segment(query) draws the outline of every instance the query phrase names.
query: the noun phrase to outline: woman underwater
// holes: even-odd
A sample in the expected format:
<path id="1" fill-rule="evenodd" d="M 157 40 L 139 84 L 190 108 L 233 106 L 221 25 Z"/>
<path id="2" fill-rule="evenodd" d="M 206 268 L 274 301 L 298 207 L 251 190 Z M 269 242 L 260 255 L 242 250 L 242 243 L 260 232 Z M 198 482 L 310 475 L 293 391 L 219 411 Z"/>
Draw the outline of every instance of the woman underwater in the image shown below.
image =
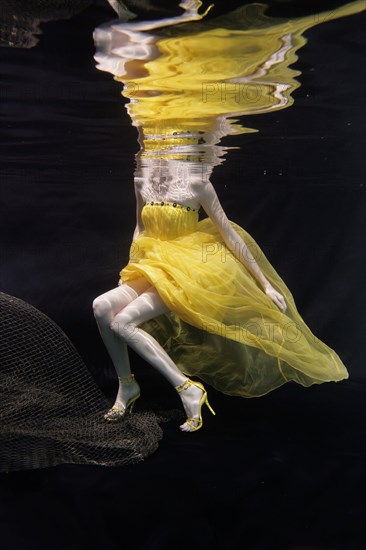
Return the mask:
<path id="1" fill-rule="evenodd" d="M 223 149 L 216 145 L 224 134 L 250 131 L 227 119 L 227 115 L 265 112 L 291 104 L 291 91 L 298 85 L 289 66 L 295 58 L 295 51 L 305 42 L 300 33 L 314 24 L 314 19 L 294 20 L 290 34 L 288 21 L 272 23 L 257 5 L 258 30 L 233 31 L 235 25 L 245 29 L 246 8 L 228 16 L 218 25 L 211 21 L 206 29 L 180 26 L 178 34 L 159 28 L 160 37 L 146 33 L 143 24 L 118 24 L 97 34 L 99 68 L 110 71 L 125 84 L 125 95 L 133 99 L 127 109 L 139 133 L 140 150 L 135 174 L 136 222 L 129 262 L 120 272 L 120 285 L 94 299 L 93 309 L 100 333 L 118 374 L 119 388 L 114 405 L 104 416 L 108 422 L 122 418 L 140 396 L 140 387 L 130 370 L 128 346 L 159 371 L 179 393 L 187 418 L 179 428 L 188 433 L 202 427 L 202 407 L 205 403 L 212 413 L 204 386 L 188 377 L 195 376 L 226 394 L 247 397 L 261 396 L 290 381 L 306 386 L 348 378 L 348 372 L 336 352 L 315 337 L 299 314 L 290 291 L 253 238 L 241 227 L 227 218 L 210 180 L 213 166 L 220 163 Z M 255 104 L 244 100 L 254 83 L 262 91 Z M 224 83 L 231 86 L 223 104 Z M 252 8 L 247 19 L 255 27 Z M 199 221 L 200 207 L 208 217 Z M 215 64 L 209 62 L 215 51 Z"/>
<path id="2" fill-rule="evenodd" d="M 129 263 L 120 271 L 120 285 L 98 297 L 93 302 L 94 314 L 102 337 L 118 374 L 119 388 L 115 404 L 105 416 L 108 421 L 118 420 L 127 409 L 131 410 L 141 390 L 130 370 L 127 347 L 129 346 L 167 378 L 179 393 L 188 419 L 180 426 L 182 431 L 195 431 L 202 426 L 201 409 L 204 403 L 211 409 L 204 386 L 187 378 L 186 374 L 196 375 L 224 393 L 246 397 L 261 396 L 289 380 L 305 385 L 348 378 L 348 373 L 337 354 L 313 335 L 298 313 L 291 293 L 251 236 L 242 228 L 228 219 L 208 178 L 203 180 L 193 176 L 174 180 L 165 174 L 182 165 L 181 161 L 159 160 L 151 161 L 155 165 L 149 178 L 136 178 L 137 221 L 132 243 Z M 198 212 L 201 206 L 209 217 L 199 221 Z M 155 320 L 157 325 L 148 324 Z"/>
<path id="3" fill-rule="evenodd" d="M 219 280 L 234 276 L 230 266 L 236 257 L 255 278 L 263 290 L 263 296 L 268 296 L 280 311 L 286 311 L 285 299 L 273 287 L 263 274 L 246 244 L 230 223 L 210 182 L 189 181 L 185 189 L 171 185 L 160 193 L 151 186 L 136 185 L 137 221 L 132 247 L 141 249 L 141 260 L 135 264 L 133 259 L 121 273 L 122 280 L 128 281 L 95 299 L 93 305 L 94 312 L 102 337 L 115 366 L 119 378 L 120 386 L 114 407 L 105 415 L 108 420 L 118 418 L 128 407 L 132 408 L 135 401 L 140 395 L 139 386 L 130 371 L 127 349 L 127 344 L 164 375 L 180 394 L 188 418 L 180 428 L 184 431 L 196 430 L 202 426 L 201 407 L 205 403 L 209 406 L 207 394 L 202 385 L 188 379 L 178 368 L 160 344 L 138 326 L 144 322 L 173 310 L 178 293 L 185 293 L 185 283 L 179 284 L 180 278 L 195 286 L 194 293 L 200 293 L 202 283 L 207 293 L 217 283 L 225 292 L 227 283 Z M 195 242 L 195 232 L 199 233 L 198 210 L 202 206 L 212 222 L 212 229 L 220 234 L 231 254 L 230 261 L 222 263 L 221 252 L 216 250 L 218 273 L 211 274 L 212 262 L 207 262 L 207 286 L 199 270 L 195 274 L 191 256 L 196 256 L 195 261 L 203 264 L 204 244 L 209 251 L 214 241 L 207 232 Z M 161 239 L 171 240 L 177 247 L 176 254 L 170 256 L 168 264 L 164 265 L 164 243 L 161 247 Z M 205 310 L 205 305 L 198 300 L 199 311 L 192 311 L 190 315 L 199 318 L 199 313 Z M 186 304 L 177 304 L 177 310 L 190 308 L 188 295 Z M 186 317 L 190 320 L 189 312 L 181 311 L 182 318 Z M 144 240 L 152 242 L 146 243 L 151 262 L 146 254 Z M 181 273 L 177 267 L 178 262 L 182 262 Z M 166 304 L 160 295 L 159 290 L 166 299 Z M 185 259 L 185 248 L 189 250 Z"/>

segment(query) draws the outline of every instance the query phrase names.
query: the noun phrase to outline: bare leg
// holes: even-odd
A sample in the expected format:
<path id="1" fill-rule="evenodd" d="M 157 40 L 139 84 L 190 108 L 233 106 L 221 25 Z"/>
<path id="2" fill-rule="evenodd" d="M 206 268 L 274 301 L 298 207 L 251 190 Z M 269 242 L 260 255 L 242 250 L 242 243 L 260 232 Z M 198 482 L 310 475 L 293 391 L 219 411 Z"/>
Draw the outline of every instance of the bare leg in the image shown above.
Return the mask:
<path id="1" fill-rule="evenodd" d="M 143 278 L 140 278 L 117 287 L 97 297 L 93 302 L 93 306 L 94 314 L 98 327 L 101 336 L 114 365 L 118 377 L 126 378 L 131 375 L 127 344 L 121 341 L 110 328 L 110 324 L 116 315 L 150 286 L 150 282 Z M 123 409 L 128 400 L 140 392 L 139 384 L 135 381 L 130 383 L 123 383 L 119 379 L 119 388 L 115 403 Z"/>
<path id="2" fill-rule="evenodd" d="M 183 383 L 187 378 L 178 368 L 162 347 L 150 334 L 138 327 L 142 323 L 169 311 L 165 305 L 154 287 L 151 287 L 132 301 L 119 313 L 111 320 L 110 327 L 115 335 L 119 337 L 121 341 L 128 345 L 142 357 L 153 366 L 175 387 Z M 195 386 L 191 386 L 183 392 L 179 393 L 187 416 L 191 418 L 198 418 L 199 404 L 204 391 Z M 180 427 L 184 431 L 191 431 L 191 427 L 185 423 Z"/>

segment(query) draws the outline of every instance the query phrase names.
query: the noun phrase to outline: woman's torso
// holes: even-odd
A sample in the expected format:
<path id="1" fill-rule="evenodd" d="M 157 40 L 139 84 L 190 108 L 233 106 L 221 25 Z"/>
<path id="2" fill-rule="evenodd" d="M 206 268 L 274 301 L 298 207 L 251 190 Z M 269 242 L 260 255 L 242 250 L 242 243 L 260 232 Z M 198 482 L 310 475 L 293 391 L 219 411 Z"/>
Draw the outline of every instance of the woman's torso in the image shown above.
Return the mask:
<path id="1" fill-rule="evenodd" d="M 144 205 L 141 216 L 144 228 L 146 234 L 164 240 L 174 239 L 191 233 L 196 230 L 198 221 L 198 211 L 200 207 L 196 194 L 189 182 L 183 180 L 169 181 L 165 178 L 156 176 L 146 181 L 139 182 L 138 189 L 143 201 Z"/>

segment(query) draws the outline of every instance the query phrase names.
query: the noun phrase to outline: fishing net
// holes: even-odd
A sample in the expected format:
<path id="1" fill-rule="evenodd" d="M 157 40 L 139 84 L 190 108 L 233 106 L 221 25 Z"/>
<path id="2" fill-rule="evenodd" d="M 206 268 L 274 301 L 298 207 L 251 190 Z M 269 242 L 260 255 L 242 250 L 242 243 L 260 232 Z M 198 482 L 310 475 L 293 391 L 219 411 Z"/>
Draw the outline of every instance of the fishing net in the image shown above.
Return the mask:
<path id="1" fill-rule="evenodd" d="M 16 297 L 0 292 L 0 471 L 41 468 L 66 463 L 116 466 L 139 462 L 156 450 L 162 437 L 161 423 L 172 419 L 179 412 L 173 411 L 156 416 L 151 410 L 127 414 L 120 422 L 108 423 L 102 417 L 110 405 L 92 377 L 76 349 L 58 325 L 30 304 Z"/>

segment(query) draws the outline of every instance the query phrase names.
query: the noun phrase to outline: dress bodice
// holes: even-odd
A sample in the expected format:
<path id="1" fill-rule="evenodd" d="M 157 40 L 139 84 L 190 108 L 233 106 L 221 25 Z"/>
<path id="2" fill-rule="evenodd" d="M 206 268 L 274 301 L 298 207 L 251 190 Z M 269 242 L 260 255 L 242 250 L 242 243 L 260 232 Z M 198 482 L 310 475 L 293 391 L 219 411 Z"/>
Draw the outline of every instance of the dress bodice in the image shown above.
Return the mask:
<path id="1" fill-rule="evenodd" d="M 196 230 L 198 222 L 198 209 L 172 202 L 157 202 L 152 201 L 145 203 L 142 212 L 142 220 L 145 230 L 145 234 L 162 240 L 168 240 L 177 238 L 191 233 Z"/>
<path id="2" fill-rule="evenodd" d="M 192 180 L 201 177 L 202 167 L 198 164 L 197 166 L 192 163 L 182 163 L 171 161 L 171 162 L 155 166 L 147 162 L 141 162 L 138 170 L 135 176 L 135 185 L 144 202 L 147 203 L 156 202 L 173 203 L 188 206 L 192 209 L 198 209 L 200 205 L 192 186 Z"/>

